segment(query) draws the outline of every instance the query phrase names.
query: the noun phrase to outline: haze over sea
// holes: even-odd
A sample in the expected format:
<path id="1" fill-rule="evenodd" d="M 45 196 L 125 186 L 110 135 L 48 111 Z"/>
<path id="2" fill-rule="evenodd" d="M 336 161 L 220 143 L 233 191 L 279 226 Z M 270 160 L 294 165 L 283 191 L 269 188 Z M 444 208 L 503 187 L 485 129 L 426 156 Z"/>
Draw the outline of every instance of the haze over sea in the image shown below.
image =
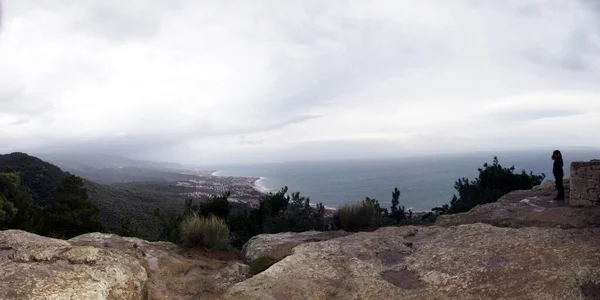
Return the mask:
<path id="1" fill-rule="evenodd" d="M 334 208 L 345 203 L 360 201 L 366 197 L 376 198 L 384 208 L 390 206 L 392 189 L 397 186 L 401 191 L 401 204 L 416 211 L 429 210 L 434 207 L 449 202 L 455 192 L 454 183 L 459 177 L 467 177 L 473 180 L 478 174 L 478 169 L 486 162 L 492 163 L 494 156 L 498 156 L 500 164 L 505 167 L 515 166 L 517 172 L 524 169 L 535 174 L 546 173 L 546 179 L 553 179 L 551 155 L 551 151 L 529 151 L 417 157 L 388 159 L 299 162 L 293 162 L 247 165 L 216 166 L 219 176 L 246 176 L 263 177 L 258 183 L 264 190 L 275 191 L 287 185 L 290 192 L 300 191 L 302 195 L 310 197 L 312 203 L 322 202 L 328 207 Z M 600 158 L 600 149 L 563 151 L 565 176 L 568 177 L 570 162 Z"/>

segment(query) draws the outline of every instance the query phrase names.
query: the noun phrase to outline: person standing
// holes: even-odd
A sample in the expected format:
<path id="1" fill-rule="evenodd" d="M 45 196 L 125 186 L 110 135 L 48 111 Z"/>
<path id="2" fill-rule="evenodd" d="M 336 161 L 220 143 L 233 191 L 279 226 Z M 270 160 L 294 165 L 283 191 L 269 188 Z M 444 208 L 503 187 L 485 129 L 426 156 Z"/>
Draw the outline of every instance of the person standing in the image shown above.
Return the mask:
<path id="1" fill-rule="evenodd" d="M 563 160 L 561 152 L 558 150 L 553 151 L 552 159 L 554 160 L 553 167 L 553 174 L 555 178 L 555 185 L 558 192 L 556 198 L 553 199 L 562 201 L 565 200 L 565 194 L 563 180 L 564 175 L 563 168 Z"/>

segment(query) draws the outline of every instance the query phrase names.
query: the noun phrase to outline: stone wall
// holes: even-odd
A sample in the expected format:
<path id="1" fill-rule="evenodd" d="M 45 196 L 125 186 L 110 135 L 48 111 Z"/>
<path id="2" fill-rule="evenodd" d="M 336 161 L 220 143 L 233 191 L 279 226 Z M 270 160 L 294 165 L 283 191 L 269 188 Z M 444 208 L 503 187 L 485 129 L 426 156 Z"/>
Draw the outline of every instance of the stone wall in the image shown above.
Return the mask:
<path id="1" fill-rule="evenodd" d="M 570 168 L 570 184 L 569 206 L 596 206 L 600 205 L 600 160 L 593 160 L 589 162 L 572 162 Z"/>

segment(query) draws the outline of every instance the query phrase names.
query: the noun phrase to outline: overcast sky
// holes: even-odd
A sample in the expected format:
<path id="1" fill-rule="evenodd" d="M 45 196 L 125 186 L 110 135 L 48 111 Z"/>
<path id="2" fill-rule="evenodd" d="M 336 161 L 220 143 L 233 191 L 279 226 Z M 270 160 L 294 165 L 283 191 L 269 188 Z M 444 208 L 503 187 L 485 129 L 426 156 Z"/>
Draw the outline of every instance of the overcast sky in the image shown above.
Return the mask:
<path id="1" fill-rule="evenodd" d="M 395 156 L 537 147 L 600 146 L 600 4 L 594 0 L 569 1 L 555 0 L 505 1 L 487 0 L 267 1 L 129 0 L 3 0 L 0 30 L 0 152 L 41 150 L 56 151 L 91 151 L 165 161 L 214 163 Z"/>

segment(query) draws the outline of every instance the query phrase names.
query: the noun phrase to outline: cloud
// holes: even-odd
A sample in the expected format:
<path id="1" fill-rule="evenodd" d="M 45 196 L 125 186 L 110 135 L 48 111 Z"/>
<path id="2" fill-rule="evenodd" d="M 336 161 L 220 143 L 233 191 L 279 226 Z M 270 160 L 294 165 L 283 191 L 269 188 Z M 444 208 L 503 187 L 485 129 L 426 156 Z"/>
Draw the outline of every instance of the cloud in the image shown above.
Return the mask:
<path id="1" fill-rule="evenodd" d="M 263 1 L 258 4 L 245 1 L 140 0 L 64 1 L 4 0 L 0 42 L 0 140 L 5 150 L 42 149 L 89 151 L 185 162 L 250 162 L 341 157 L 374 157 L 480 149 L 535 147 L 548 142 L 543 137 L 549 130 L 565 145 L 600 146 L 593 126 L 599 126 L 600 81 L 600 11 L 595 1 L 473 1 L 469 0 L 449 1 Z"/>
<path id="2" fill-rule="evenodd" d="M 582 115 L 585 113 L 569 110 L 552 110 L 538 109 L 540 110 L 524 111 L 515 111 L 508 113 L 504 112 L 496 115 L 500 119 L 508 121 L 529 121 L 545 119 L 570 117 L 575 116 Z"/>

